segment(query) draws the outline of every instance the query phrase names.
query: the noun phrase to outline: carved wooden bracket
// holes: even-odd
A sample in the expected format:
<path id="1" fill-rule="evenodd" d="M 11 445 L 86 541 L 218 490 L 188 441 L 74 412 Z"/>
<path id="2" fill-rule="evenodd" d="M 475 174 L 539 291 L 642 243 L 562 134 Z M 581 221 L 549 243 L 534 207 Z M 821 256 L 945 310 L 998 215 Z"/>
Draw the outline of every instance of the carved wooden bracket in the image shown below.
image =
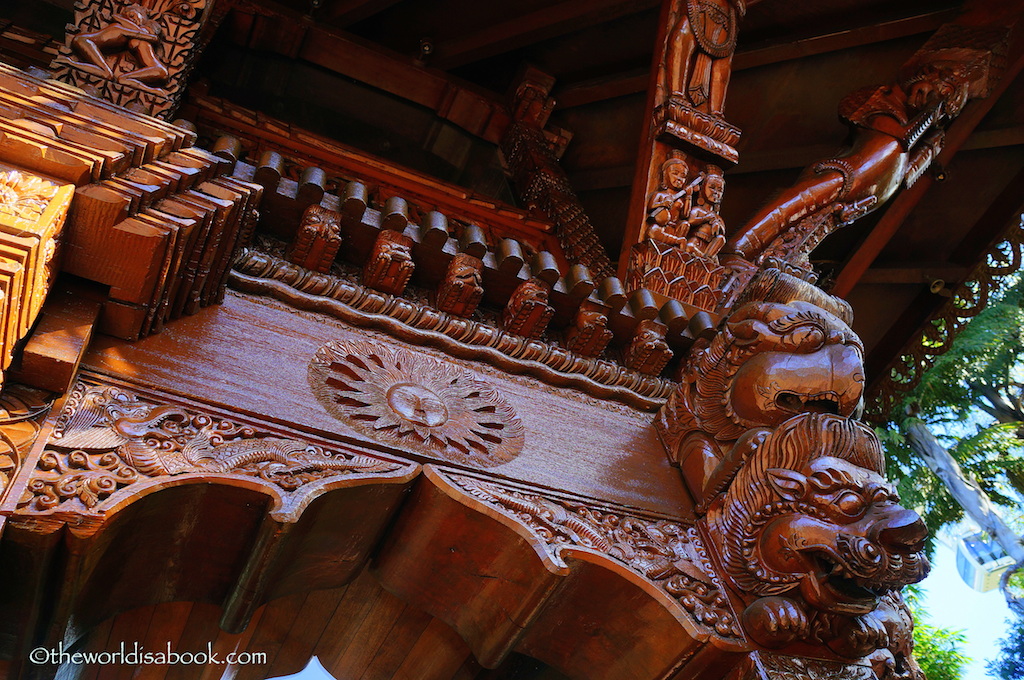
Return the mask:
<path id="1" fill-rule="evenodd" d="M 75 20 L 68 27 L 66 42 L 52 66 L 58 78 L 121 106 L 170 120 L 182 97 L 189 73 L 198 54 L 201 42 L 200 34 L 212 6 L 212 0 L 156 0 L 145 3 L 121 2 L 114 0 L 79 0 L 75 5 Z"/>
<path id="2" fill-rule="evenodd" d="M 319 205 L 311 205 L 305 211 L 295 237 L 286 254 L 287 259 L 294 264 L 322 273 L 328 273 L 342 242 L 340 226 L 340 214 L 335 211 L 325 209 Z"/>

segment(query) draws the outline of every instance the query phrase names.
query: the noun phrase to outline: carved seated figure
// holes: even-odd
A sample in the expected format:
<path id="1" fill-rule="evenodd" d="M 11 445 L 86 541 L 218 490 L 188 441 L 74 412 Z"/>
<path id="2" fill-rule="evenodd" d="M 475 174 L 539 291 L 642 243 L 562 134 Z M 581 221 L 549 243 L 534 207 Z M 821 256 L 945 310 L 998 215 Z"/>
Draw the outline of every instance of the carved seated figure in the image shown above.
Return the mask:
<path id="1" fill-rule="evenodd" d="M 863 349 L 859 339 L 843 321 L 826 310 L 800 299 L 785 304 L 777 302 L 752 302 L 738 307 L 727 319 L 721 331 L 707 345 L 695 347 L 683 369 L 679 386 L 659 414 L 655 424 L 672 461 L 680 466 L 688 488 L 699 506 L 723 488 L 772 427 L 799 413 L 816 411 L 850 416 L 859 406 L 864 386 Z"/>
<path id="2" fill-rule="evenodd" d="M 854 659 L 900 646 L 900 617 L 878 605 L 891 592 L 924 579 L 930 567 L 922 549 L 928 532 L 918 514 L 901 506 L 893 487 L 884 480 L 884 456 L 872 429 L 854 420 L 829 414 L 805 413 L 788 420 L 760 441 L 725 493 L 713 502 L 708 514 L 709 532 L 718 547 L 730 585 L 742 595 L 746 605 L 741 617 L 746 633 L 761 646 L 776 648 L 795 642 L 824 645 L 843 658 Z"/>
<path id="3" fill-rule="evenodd" d="M 93 32 L 78 34 L 71 42 L 71 48 L 84 58 L 86 62 L 69 62 L 86 72 L 120 82 L 150 93 L 166 94 L 159 86 L 166 84 L 169 74 L 168 67 L 157 57 L 156 47 L 161 38 L 160 24 L 150 18 L 148 11 L 139 4 L 130 4 L 113 16 L 111 23 Z M 136 63 L 138 68 L 116 76 L 105 54 L 127 53 Z"/>
<path id="4" fill-rule="evenodd" d="M 703 172 L 687 184 L 689 166 L 683 159 L 671 158 L 664 163 L 662 170 L 662 184 L 650 195 L 648 217 L 650 224 L 647 234 L 648 239 L 672 246 L 706 257 L 713 257 L 725 243 L 725 227 L 719 213 L 724 187 L 724 179 L 718 166 L 709 165 Z"/>

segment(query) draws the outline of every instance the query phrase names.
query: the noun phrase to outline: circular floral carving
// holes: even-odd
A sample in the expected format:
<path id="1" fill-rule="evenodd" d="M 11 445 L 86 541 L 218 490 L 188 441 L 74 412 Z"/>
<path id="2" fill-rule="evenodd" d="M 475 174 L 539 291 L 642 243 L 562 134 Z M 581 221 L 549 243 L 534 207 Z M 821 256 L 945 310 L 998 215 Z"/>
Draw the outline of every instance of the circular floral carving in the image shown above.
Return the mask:
<path id="1" fill-rule="evenodd" d="M 329 413 L 379 441 L 454 462 L 487 468 L 507 462 L 520 453 L 524 438 L 522 425 L 512 406 L 489 384 L 477 379 L 461 367 L 406 350 L 363 341 L 335 341 L 320 347 L 310 365 L 309 378 L 314 394 Z"/>

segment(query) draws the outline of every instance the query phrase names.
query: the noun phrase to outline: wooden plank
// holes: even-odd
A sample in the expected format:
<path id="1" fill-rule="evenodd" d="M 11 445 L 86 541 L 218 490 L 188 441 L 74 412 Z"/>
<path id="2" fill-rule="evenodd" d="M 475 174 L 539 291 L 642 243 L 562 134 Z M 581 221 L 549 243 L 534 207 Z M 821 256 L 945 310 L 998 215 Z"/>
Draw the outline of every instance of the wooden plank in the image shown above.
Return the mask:
<path id="1" fill-rule="evenodd" d="M 341 678 L 359 678 L 366 672 L 382 645 L 396 625 L 406 605 L 403 601 L 382 590 L 373 607 L 360 622 L 356 631 L 354 640 L 331 666 L 332 673 Z"/>
<path id="2" fill-rule="evenodd" d="M 268 677 L 280 676 L 292 674 L 305 667 L 326 628 L 329 621 L 345 594 L 346 587 L 312 591 L 308 593 L 285 642 L 280 649 L 269 672 Z M 253 649 L 257 653 L 263 650 Z"/>
<path id="3" fill-rule="evenodd" d="M 247 651 L 264 613 L 267 608 L 260 608 L 254 615 L 246 629 L 239 633 L 230 633 L 220 630 L 212 645 L 212 654 L 217 658 L 218 663 L 208 662 L 198 680 L 228 680 L 235 677 L 237 669 L 249 667 L 228 663 L 228 655 L 240 652 Z"/>
<path id="4" fill-rule="evenodd" d="M 364 570 L 347 588 L 345 595 L 325 628 L 324 632 L 313 653 L 318 656 L 325 669 L 339 677 L 345 677 L 337 674 L 336 665 L 348 648 L 357 638 L 357 630 L 361 622 L 373 608 L 383 591 L 380 585 L 368 570 Z"/>
<path id="5" fill-rule="evenodd" d="M 264 664 L 253 664 L 239 667 L 236 677 L 239 680 L 264 680 L 267 676 L 267 670 L 271 667 L 300 611 L 306 595 L 304 592 L 277 599 L 267 604 L 249 642 L 249 648 L 253 651 L 266 652 L 268 661 Z"/>
<path id="6" fill-rule="evenodd" d="M 470 653 L 466 645 L 456 632 L 440 620 L 434 619 L 428 626 L 395 674 L 394 678 L 421 678 L 428 680 L 452 677 L 464 664 Z"/>
<path id="7" fill-rule="evenodd" d="M 112 617 L 97 625 L 89 634 L 88 640 L 81 651 L 96 652 L 106 651 L 114 621 L 116 617 Z M 77 680 L 96 680 L 99 674 L 101 667 L 94 664 L 86 664 L 80 671 Z"/>
<path id="8" fill-rule="evenodd" d="M 132 649 L 132 642 L 136 640 L 139 632 L 147 630 L 155 610 L 155 606 L 150 605 L 125 612 L 117 616 L 112 627 L 105 647 L 99 651 L 110 652 L 119 651 L 122 643 L 127 651 Z M 135 667 L 130 665 L 114 664 L 100 666 L 97 676 L 97 680 L 130 680 L 134 672 Z"/>
<path id="9" fill-rule="evenodd" d="M 172 602 L 155 606 L 154 616 L 144 637 L 141 641 L 143 649 L 148 652 L 159 654 L 169 649 L 173 651 L 189 651 L 179 649 L 178 644 L 189 619 L 193 603 L 189 602 Z M 132 676 L 133 680 L 165 680 L 169 668 L 169 664 L 146 664 L 138 667 L 136 673 Z"/>
<path id="10" fill-rule="evenodd" d="M 413 606 L 407 606 L 384 642 L 380 646 L 375 657 L 358 680 L 390 680 L 401 665 L 412 647 L 422 634 L 433 618 L 425 612 Z"/>
<path id="11" fill-rule="evenodd" d="M 206 649 L 207 643 L 216 639 L 219 631 L 217 623 L 220 615 L 220 607 L 204 603 L 194 603 L 185 626 L 179 639 L 177 650 L 181 652 L 198 652 Z M 199 670 L 197 666 L 174 665 L 168 669 L 164 680 L 195 680 Z"/>
<path id="12" fill-rule="evenodd" d="M 318 14 L 318 18 L 322 18 L 324 22 L 340 28 L 344 28 L 383 11 L 399 2 L 401 0 L 335 0 L 326 7 Z"/>

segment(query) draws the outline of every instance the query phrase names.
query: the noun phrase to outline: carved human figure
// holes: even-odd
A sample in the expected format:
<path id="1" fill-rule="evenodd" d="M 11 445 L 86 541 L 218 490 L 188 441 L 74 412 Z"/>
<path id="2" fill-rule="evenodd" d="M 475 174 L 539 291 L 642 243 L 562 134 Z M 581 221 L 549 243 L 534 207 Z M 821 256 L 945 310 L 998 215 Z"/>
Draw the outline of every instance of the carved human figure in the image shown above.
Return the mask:
<path id="1" fill-rule="evenodd" d="M 724 178 L 721 171 L 717 166 L 710 165 L 705 169 L 706 173 L 701 184 L 697 200 L 688 213 L 686 221 L 688 225 L 687 249 L 708 257 L 714 257 L 725 243 L 725 226 L 719 212 L 725 186 Z"/>
<path id="2" fill-rule="evenodd" d="M 928 156 L 935 156 L 938 137 L 925 134 L 958 114 L 966 100 L 973 70 L 965 65 L 941 60 L 920 65 L 914 73 L 895 84 L 856 91 L 840 103 L 840 115 L 853 129 L 850 145 L 834 157 L 818 162 L 805 170 L 794 185 L 784 190 L 764 206 L 729 241 L 723 250 L 723 262 L 734 267 L 745 268 L 744 262 L 758 262 L 773 243 L 784 239 L 806 218 L 830 217 L 830 223 L 823 228 L 831 230 L 876 209 L 893 195 L 910 173 L 920 174 Z M 785 258 L 787 253 L 772 253 Z"/>
<path id="3" fill-rule="evenodd" d="M 890 647 L 890 639 L 898 636 L 899 620 L 884 608 L 876 613 L 884 594 L 924 579 L 930 567 L 923 551 L 927 530 L 918 514 L 901 506 L 893 487 L 884 479 L 884 455 L 872 429 L 852 419 L 825 413 L 803 413 L 784 422 L 759 442 L 726 491 L 708 510 L 709 531 L 722 557 L 726 578 L 747 603 L 741 617 L 747 635 L 765 647 L 781 647 L 797 640 L 825 645 L 843 658 L 856 659 Z"/>
<path id="4" fill-rule="evenodd" d="M 663 243 L 675 246 L 685 245 L 688 226 L 686 220 L 692 207 L 694 194 L 700 181 L 699 177 L 687 184 L 689 167 L 685 160 L 678 158 L 668 158 L 661 167 L 661 183 L 658 189 L 651 193 L 648 202 L 648 238 Z"/>
<path id="5" fill-rule="evenodd" d="M 166 94 L 159 86 L 167 82 L 169 70 L 157 55 L 156 48 L 160 41 L 162 32 L 159 23 L 150 18 L 147 9 L 137 4 L 129 4 L 113 16 L 110 23 L 96 31 L 78 34 L 71 42 L 71 48 L 87 61 L 74 62 L 75 66 L 85 71 L 132 86 L 150 93 Z M 116 76 L 105 54 L 128 53 L 139 68 Z"/>
<path id="6" fill-rule="evenodd" d="M 738 18 L 743 16 L 747 3 L 743 0 L 684 0 L 669 34 L 665 61 L 662 67 L 662 83 L 667 97 L 680 98 L 693 108 L 721 116 L 731 71 L 731 60 L 736 44 Z"/>

